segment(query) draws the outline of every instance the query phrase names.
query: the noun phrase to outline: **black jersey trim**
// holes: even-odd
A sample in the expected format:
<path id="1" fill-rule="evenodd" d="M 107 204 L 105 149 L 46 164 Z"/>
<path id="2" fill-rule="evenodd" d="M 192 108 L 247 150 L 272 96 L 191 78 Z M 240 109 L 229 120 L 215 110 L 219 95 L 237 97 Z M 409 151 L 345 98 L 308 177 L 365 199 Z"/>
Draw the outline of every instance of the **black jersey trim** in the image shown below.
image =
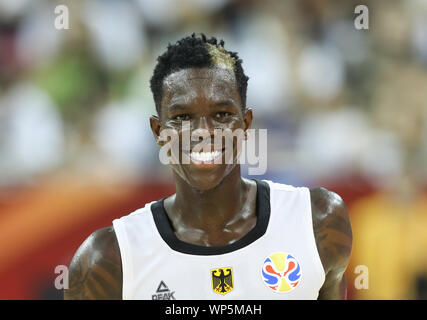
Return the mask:
<path id="1" fill-rule="evenodd" d="M 164 201 L 166 197 L 159 200 L 151 205 L 151 210 L 155 224 L 160 235 L 170 248 L 176 251 L 183 253 L 195 255 L 219 255 L 235 251 L 248 245 L 255 241 L 265 234 L 268 226 L 270 215 L 270 189 L 268 183 L 257 179 L 253 179 L 257 185 L 256 208 L 257 221 L 256 224 L 248 233 L 238 240 L 230 244 L 223 246 L 204 246 L 188 243 L 181 240 L 177 237 L 173 230 L 173 227 L 164 207 Z"/>

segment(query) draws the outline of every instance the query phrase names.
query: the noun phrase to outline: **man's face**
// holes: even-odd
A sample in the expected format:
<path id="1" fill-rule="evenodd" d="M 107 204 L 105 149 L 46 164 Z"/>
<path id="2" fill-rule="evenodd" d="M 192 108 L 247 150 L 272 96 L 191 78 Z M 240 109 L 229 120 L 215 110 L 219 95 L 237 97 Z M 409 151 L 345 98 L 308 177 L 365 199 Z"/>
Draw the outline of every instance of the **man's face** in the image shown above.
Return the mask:
<path id="1" fill-rule="evenodd" d="M 237 166 L 238 151 L 245 131 L 250 128 L 252 120 L 252 113 L 251 109 L 242 110 L 242 105 L 233 70 L 220 68 L 190 68 L 175 72 L 164 79 L 160 114 L 159 119 L 152 117 L 150 121 L 154 135 L 159 146 L 164 146 L 166 142 L 159 139 L 161 131 L 165 129 L 176 130 L 177 134 L 176 142 L 179 146 L 179 154 L 169 154 L 179 160 L 177 164 L 171 164 L 172 169 L 179 177 L 198 190 L 210 190 L 219 184 Z M 229 138 L 222 138 L 218 133 L 223 134 Z M 235 133 L 234 137 L 228 133 Z"/>

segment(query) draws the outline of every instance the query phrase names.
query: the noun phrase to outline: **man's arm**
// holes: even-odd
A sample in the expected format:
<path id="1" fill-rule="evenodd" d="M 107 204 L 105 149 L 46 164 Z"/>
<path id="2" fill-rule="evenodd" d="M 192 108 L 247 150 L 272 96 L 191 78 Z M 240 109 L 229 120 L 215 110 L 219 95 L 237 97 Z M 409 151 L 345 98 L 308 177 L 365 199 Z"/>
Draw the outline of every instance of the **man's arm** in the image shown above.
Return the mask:
<path id="1" fill-rule="evenodd" d="M 346 289 L 346 281 L 344 273 L 348 265 L 352 247 L 352 231 L 348 212 L 344 202 L 337 194 L 324 188 L 310 189 L 314 232 L 317 246 L 319 253 L 326 275 L 325 282 L 320 290 L 318 299 L 345 299 Z"/>
<path id="2" fill-rule="evenodd" d="M 64 300 L 92 300 L 97 299 L 118 300 L 122 299 L 122 268 L 120 252 L 113 226 L 97 230 L 93 233 L 84 241 L 75 254 L 69 267 L 69 289 L 64 290 Z"/>

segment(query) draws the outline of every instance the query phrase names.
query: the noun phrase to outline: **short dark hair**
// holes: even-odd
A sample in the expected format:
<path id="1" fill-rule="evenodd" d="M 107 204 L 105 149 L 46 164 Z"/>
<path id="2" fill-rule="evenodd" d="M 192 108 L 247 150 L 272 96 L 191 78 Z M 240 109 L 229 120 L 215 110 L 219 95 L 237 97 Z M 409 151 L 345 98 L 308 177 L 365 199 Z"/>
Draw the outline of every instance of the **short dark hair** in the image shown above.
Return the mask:
<path id="1" fill-rule="evenodd" d="M 242 108 L 246 108 L 246 97 L 248 78 L 244 73 L 242 66 L 242 61 L 238 56 L 236 52 L 231 52 L 224 49 L 224 40 L 218 41 L 214 36 L 209 39 L 202 33 L 199 38 L 193 33 L 192 35 L 181 39 L 173 45 L 169 44 L 166 51 L 157 58 L 157 64 L 154 70 L 153 75 L 150 81 L 150 85 L 154 100 L 157 112 L 160 116 L 163 80 L 169 75 L 177 71 L 188 68 L 197 68 L 212 67 L 216 66 L 213 62 L 214 57 L 210 48 L 216 48 L 218 52 L 233 60 L 233 67 L 238 89 L 242 103 Z"/>

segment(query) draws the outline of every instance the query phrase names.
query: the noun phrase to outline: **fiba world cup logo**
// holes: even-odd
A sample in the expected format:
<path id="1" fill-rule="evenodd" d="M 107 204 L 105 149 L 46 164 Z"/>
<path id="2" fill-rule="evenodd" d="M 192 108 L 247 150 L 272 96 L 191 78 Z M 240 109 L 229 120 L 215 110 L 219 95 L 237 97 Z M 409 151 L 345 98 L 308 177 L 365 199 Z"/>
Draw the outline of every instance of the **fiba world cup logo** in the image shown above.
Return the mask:
<path id="1" fill-rule="evenodd" d="M 270 254 L 264 261 L 262 268 L 262 276 L 263 280 L 267 287 L 268 287 L 275 292 L 281 293 L 284 292 L 289 292 L 297 287 L 301 281 L 301 270 L 300 266 L 298 262 L 291 254 L 283 252 L 275 252 L 277 253 Z"/>

